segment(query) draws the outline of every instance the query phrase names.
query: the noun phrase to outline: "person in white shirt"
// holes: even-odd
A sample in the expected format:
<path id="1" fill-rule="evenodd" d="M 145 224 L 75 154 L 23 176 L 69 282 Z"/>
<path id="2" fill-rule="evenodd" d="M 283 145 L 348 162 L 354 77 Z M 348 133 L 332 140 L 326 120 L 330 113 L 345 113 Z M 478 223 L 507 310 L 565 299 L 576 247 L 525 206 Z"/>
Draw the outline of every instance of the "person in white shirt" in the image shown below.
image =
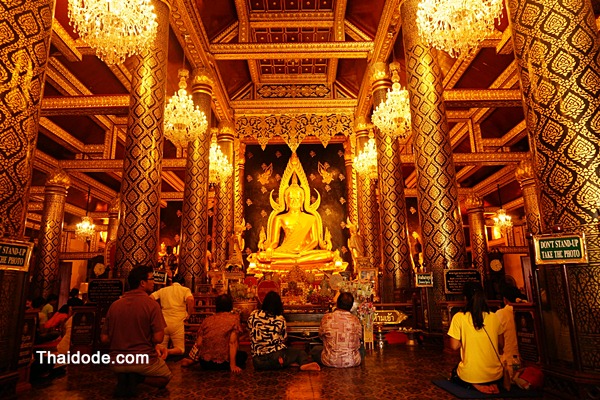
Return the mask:
<path id="1" fill-rule="evenodd" d="M 501 359 L 503 363 L 506 362 L 507 367 L 512 368 L 514 356 L 516 356 L 517 360 L 520 360 L 520 356 L 518 347 L 513 307 L 510 303 L 515 303 L 521 301 L 524 296 L 515 286 L 505 285 L 501 290 L 505 306 L 497 311 L 495 313 L 500 321 L 501 326 L 504 338 L 504 349 Z M 515 371 L 511 371 L 511 375 L 513 375 Z"/>
<path id="2" fill-rule="evenodd" d="M 190 289 L 181 285 L 184 282 L 182 277 L 176 275 L 168 280 L 174 282 L 169 286 L 165 287 L 151 294 L 152 299 L 160 300 L 163 316 L 167 324 L 164 333 L 164 340 L 162 344 L 168 351 L 168 355 L 182 355 L 185 351 L 185 346 L 184 323 L 194 310 L 194 298 Z M 174 344 L 172 348 L 167 347 L 170 341 Z"/>

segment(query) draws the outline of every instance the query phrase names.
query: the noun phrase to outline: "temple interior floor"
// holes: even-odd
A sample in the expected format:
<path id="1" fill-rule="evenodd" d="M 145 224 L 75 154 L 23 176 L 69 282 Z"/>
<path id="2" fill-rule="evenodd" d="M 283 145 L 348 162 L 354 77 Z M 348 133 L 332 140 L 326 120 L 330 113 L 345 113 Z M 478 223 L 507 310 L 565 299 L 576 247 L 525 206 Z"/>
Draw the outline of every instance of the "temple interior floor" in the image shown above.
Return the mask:
<path id="1" fill-rule="evenodd" d="M 173 378 L 166 389 L 160 390 L 139 384 L 136 399 L 303 399 L 365 400 L 404 399 L 454 399 L 455 397 L 432 384 L 431 380 L 447 378 L 452 368 L 459 361 L 459 354 L 445 354 L 439 346 L 426 343 L 420 346 L 386 345 L 383 349 L 368 352 L 361 367 L 345 369 L 324 368 L 318 372 L 304 372 L 294 368 L 278 371 L 254 372 L 250 358 L 246 370 L 237 376 L 227 371 L 203 371 L 199 368 L 180 368 L 180 361 L 166 361 L 173 372 Z M 66 375 L 48 381 L 35 383 L 32 389 L 21 394 L 18 398 L 27 399 L 61 400 L 80 399 L 112 399 L 116 383 L 116 375 L 106 366 L 69 366 Z M 546 394 L 545 399 L 555 399 Z"/>

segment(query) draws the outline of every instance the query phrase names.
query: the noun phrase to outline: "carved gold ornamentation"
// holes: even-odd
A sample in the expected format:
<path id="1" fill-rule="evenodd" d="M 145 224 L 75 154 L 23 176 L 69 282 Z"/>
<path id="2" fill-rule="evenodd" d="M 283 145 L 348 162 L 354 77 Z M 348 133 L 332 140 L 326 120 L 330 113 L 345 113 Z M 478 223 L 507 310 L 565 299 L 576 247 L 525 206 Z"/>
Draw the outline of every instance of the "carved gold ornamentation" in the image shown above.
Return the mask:
<path id="1" fill-rule="evenodd" d="M 124 213 L 119 225 L 116 255 L 118 273 L 125 277 L 131 269 L 137 265 L 154 265 L 159 248 L 158 237 L 159 227 L 161 171 L 163 138 L 163 115 L 165 107 L 167 58 L 169 31 L 169 6 L 161 1 L 156 1 L 155 8 L 158 24 L 158 30 L 153 49 L 138 59 L 138 63 L 133 71 L 130 114 L 128 122 L 127 136 L 121 190 Z"/>
<path id="2" fill-rule="evenodd" d="M 539 234 L 543 233 L 541 214 L 539 204 L 538 190 L 536 186 L 535 171 L 533 161 L 529 160 L 523 160 L 518 166 L 515 171 L 515 175 L 521 187 L 523 194 L 524 205 L 528 231 L 533 234 Z"/>
<path id="3" fill-rule="evenodd" d="M 263 149 L 263 151 L 271 138 L 277 136 L 282 136 L 290 148 L 294 151 L 306 135 L 313 135 L 319 138 L 325 147 L 328 144 L 333 134 L 342 134 L 346 136 L 352 133 L 353 121 L 353 116 L 346 114 L 295 114 L 291 113 L 286 115 L 250 116 L 242 116 L 236 117 L 236 130 L 241 137 L 249 137 L 256 138 Z"/>
<path id="4" fill-rule="evenodd" d="M 71 180 L 68 174 L 63 170 L 59 168 L 55 172 L 50 175 L 46 181 L 46 186 L 57 186 L 64 187 L 65 189 L 69 188 L 71 184 Z"/>
<path id="5" fill-rule="evenodd" d="M 261 85 L 257 90 L 257 94 L 262 98 L 327 98 L 331 97 L 331 90 L 325 85 Z"/>

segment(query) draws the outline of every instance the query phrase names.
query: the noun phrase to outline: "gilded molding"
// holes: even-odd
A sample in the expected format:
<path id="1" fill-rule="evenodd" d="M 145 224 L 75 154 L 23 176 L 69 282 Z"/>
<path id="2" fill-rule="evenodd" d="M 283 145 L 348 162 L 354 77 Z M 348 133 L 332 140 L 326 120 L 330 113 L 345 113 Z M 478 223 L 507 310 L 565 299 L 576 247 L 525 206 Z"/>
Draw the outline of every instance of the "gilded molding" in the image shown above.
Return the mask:
<path id="1" fill-rule="evenodd" d="M 67 115 L 97 115 L 101 114 L 110 115 L 116 114 L 125 115 L 129 112 L 130 95 L 88 95 L 61 97 L 55 97 L 49 96 L 43 98 L 41 106 L 41 116 Z"/>
<path id="2" fill-rule="evenodd" d="M 277 43 L 251 43 L 229 44 L 214 44 L 210 45 L 210 50 L 216 60 L 243 60 L 268 59 L 324 58 L 367 58 L 369 52 L 373 51 L 374 42 L 327 42 L 325 43 L 289 43 L 285 44 Z"/>
<path id="3" fill-rule="evenodd" d="M 504 107 L 517 107 L 522 106 L 522 95 L 520 89 L 445 89 L 443 93 L 443 98 L 447 107 L 467 108 Z"/>
<path id="4" fill-rule="evenodd" d="M 291 24 L 296 21 L 309 19 L 316 22 L 321 21 L 334 21 L 334 13 L 331 11 L 312 11 L 308 12 L 274 12 L 264 13 L 250 12 L 250 21 L 251 23 L 263 21 L 270 22 L 272 27 L 275 24 L 280 25 L 287 22 Z"/>
<path id="5" fill-rule="evenodd" d="M 259 85 L 256 92 L 259 98 L 287 98 L 285 99 L 294 98 L 330 98 L 332 94 L 330 88 L 326 85 L 319 84 L 301 85 L 287 84 L 285 85 Z"/>
<path id="6" fill-rule="evenodd" d="M 52 43 L 63 56 L 70 62 L 77 62 L 82 60 L 82 55 L 77 48 L 76 42 L 71 36 L 57 20 L 53 18 L 52 27 L 52 35 L 51 39 Z"/>
<path id="7" fill-rule="evenodd" d="M 344 19 L 345 32 L 346 34 L 356 41 L 366 41 L 373 40 L 373 38 L 369 35 L 363 31 L 351 22 L 346 19 L 345 21 Z"/>
<path id="8" fill-rule="evenodd" d="M 270 100 L 258 100 L 254 101 L 242 100 L 231 101 L 231 105 L 236 111 L 236 115 L 265 114 L 280 114 L 297 113 L 299 109 L 307 113 L 353 113 L 357 103 L 356 99 L 319 99 L 319 106 L 315 106 L 315 99 L 296 99 L 292 101 L 280 99 L 272 99 Z"/>

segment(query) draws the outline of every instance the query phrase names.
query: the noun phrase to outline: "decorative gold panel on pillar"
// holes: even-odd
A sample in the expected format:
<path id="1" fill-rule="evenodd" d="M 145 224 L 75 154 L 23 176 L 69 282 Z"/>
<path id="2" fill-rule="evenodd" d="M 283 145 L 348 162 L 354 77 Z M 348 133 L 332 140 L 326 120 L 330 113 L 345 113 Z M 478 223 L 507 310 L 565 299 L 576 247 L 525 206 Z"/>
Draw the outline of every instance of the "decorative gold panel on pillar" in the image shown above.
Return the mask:
<path id="1" fill-rule="evenodd" d="M 410 96 L 415 163 L 417 174 L 417 192 L 423 243 L 424 262 L 427 269 L 433 272 L 434 280 L 433 294 L 436 303 L 445 299 L 443 288 L 443 268 L 463 268 L 466 257 L 465 241 L 459 207 L 455 169 L 452 156 L 452 151 L 442 95 L 443 90 L 441 70 L 434 59 L 430 48 L 419 37 L 416 22 L 416 15 L 418 0 L 406 0 L 401 7 L 408 91 Z M 430 315 L 430 326 L 434 329 L 441 328 L 441 316 L 436 306 Z"/>
<path id="2" fill-rule="evenodd" d="M 117 236 L 120 216 L 121 200 L 120 193 L 111 201 L 108 211 L 109 219 L 108 223 L 107 236 L 107 241 L 113 241 L 117 240 Z"/>
<path id="3" fill-rule="evenodd" d="M 208 219 L 209 154 L 210 138 L 208 134 L 188 144 L 187 154 L 182 224 L 182 247 L 179 262 L 179 272 L 185 279 L 187 284 L 194 288 L 196 284 L 201 282 L 206 272 L 204 265 L 207 251 Z M 207 120 L 211 120 L 212 83 L 209 72 L 201 68 L 193 73 L 192 94 L 195 104 L 206 114 Z"/>
<path id="4" fill-rule="evenodd" d="M 355 139 L 353 134 L 352 136 L 347 137 L 344 143 L 344 155 L 347 184 L 347 211 L 348 219 L 354 224 L 358 223 L 357 197 L 356 193 L 357 177 L 356 171 L 353 167 L 353 160 L 356 155 L 352 143 Z"/>
<path id="5" fill-rule="evenodd" d="M 406 201 L 404 193 L 404 182 L 398 141 L 394 138 L 384 134 L 379 129 L 375 129 L 376 133 L 378 178 L 380 194 L 380 216 L 383 276 L 382 289 L 382 302 L 394 302 L 394 288 L 408 289 L 410 285 L 410 280 L 412 265 L 407 233 Z M 374 68 L 373 97 L 374 107 L 385 101 L 387 90 L 391 88 L 391 82 L 388 77 L 384 63 L 377 63 Z"/>
<path id="6" fill-rule="evenodd" d="M 233 232 L 233 175 L 225 177 L 221 177 L 221 182 L 219 182 L 219 190 L 216 191 L 216 200 L 215 231 L 213 234 L 214 241 L 213 254 L 213 259 L 219 267 L 223 267 L 228 257 L 227 250 L 229 237 Z M 219 147 L 230 163 L 233 161 L 233 150 L 234 128 L 232 125 L 224 125 L 219 128 L 218 141 Z"/>
<path id="7" fill-rule="evenodd" d="M 592 222 L 600 203 L 600 68 L 598 32 L 591 1 L 587 0 L 557 1 L 539 0 L 509 0 L 508 5 L 512 24 L 515 55 L 519 64 L 523 94 L 526 102 L 527 124 L 535 157 L 536 174 L 539 179 L 542 217 L 545 227 L 559 224 L 568 227 Z"/>
<path id="8" fill-rule="evenodd" d="M 39 117 L 39 106 L 44 87 L 45 69 L 49 52 L 54 6 L 54 1 L 50 0 L 9 2 L 3 0 L 0 15 L 0 86 L 0 161 L 0 223 L 3 223 L 9 238 L 21 238 L 24 232 L 26 211 L 33 166 L 33 153 L 36 147 Z"/>
<path id="9" fill-rule="evenodd" d="M 36 259 L 35 273 L 33 274 L 32 291 L 34 297 L 42 296 L 46 299 L 49 294 L 58 294 L 58 282 L 59 256 L 64 215 L 64 211 L 68 189 L 71 184 L 70 177 L 62 170 L 60 169 L 53 172 L 47 180 L 45 186 L 44 205 L 39 235 L 38 252 Z"/>
<path id="10" fill-rule="evenodd" d="M 471 193 L 466 200 L 466 208 L 468 215 L 471 249 L 471 253 L 474 266 L 480 272 L 482 279 L 487 277 L 487 267 L 488 263 L 487 250 L 487 244 L 485 226 L 484 210 L 483 201 L 477 194 Z"/>
<path id="11" fill-rule="evenodd" d="M 127 276 L 130 270 L 137 265 L 155 265 L 158 248 L 160 200 L 161 170 L 163 147 L 163 122 L 165 103 L 168 40 L 169 36 L 169 6 L 162 1 L 153 1 L 157 16 L 158 30 L 153 48 L 136 59 L 136 64 L 132 72 L 131 98 L 125 152 L 123 176 L 121 187 L 122 215 L 119 226 L 116 256 L 117 272 L 123 277 Z"/>
<path id="12" fill-rule="evenodd" d="M 359 221 L 358 225 L 364 244 L 364 257 L 368 258 L 372 267 L 379 268 L 380 264 L 379 228 L 378 207 L 376 192 L 376 180 L 369 177 L 368 174 L 357 174 L 357 189 L 358 193 L 357 197 L 359 210 Z M 368 133 L 365 126 L 365 130 L 357 131 L 357 149 L 359 153 L 361 151 L 368 140 Z M 356 272 L 356 265 L 354 267 Z"/>
<path id="13" fill-rule="evenodd" d="M 543 232 L 536 185 L 534 166 L 532 160 L 523 160 L 517 168 L 515 172 L 516 178 L 520 184 L 522 190 L 524 201 L 524 205 L 526 217 L 527 227 L 530 233 L 535 234 L 540 234 Z"/>
<path id="14" fill-rule="evenodd" d="M 235 156 L 234 169 L 234 200 L 234 224 L 240 224 L 244 218 L 244 200 L 243 196 L 244 190 L 245 160 L 245 151 L 246 145 L 236 138 L 234 141 Z"/>

